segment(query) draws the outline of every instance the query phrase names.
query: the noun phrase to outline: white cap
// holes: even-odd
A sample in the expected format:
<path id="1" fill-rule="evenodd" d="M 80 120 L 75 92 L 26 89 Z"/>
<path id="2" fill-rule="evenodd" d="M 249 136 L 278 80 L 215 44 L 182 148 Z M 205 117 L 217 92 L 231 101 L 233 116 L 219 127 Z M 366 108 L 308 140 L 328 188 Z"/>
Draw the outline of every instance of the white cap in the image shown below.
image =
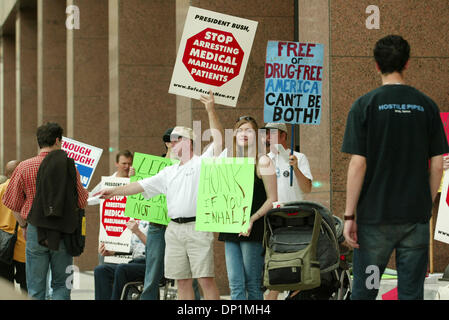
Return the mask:
<path id="1" fill-rule="evenodd" d="M 265 129 L 276 129 L 288 133 L 287 127 L 285 123 L 268 123 L 262 128 Z"/>
<path id="2" fill-rule="evenodd" d="M 195 136 L 192 129 L 190 128 L 185 127 L 181 126 L 176 126 L 171 133 L 170 136 L 179 136 L 187 138 L 193 140 L 195 139 Z"/>

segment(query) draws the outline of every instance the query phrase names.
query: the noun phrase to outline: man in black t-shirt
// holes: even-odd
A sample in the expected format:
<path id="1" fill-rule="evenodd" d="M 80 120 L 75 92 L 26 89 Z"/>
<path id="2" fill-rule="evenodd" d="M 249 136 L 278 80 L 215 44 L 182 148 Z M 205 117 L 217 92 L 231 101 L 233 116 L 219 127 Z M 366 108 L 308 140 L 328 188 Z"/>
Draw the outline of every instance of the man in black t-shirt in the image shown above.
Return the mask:
<path id="1" fill-rule="evenodd" d="M 353 266 L 354 278 L 352 299 L 375 299 L 377 295 L 381 276 L 395 248 L 398 275 L 398 299 L 423 299 L 424 283 L 428 259 L 429 223 L 433 201 L 435 197 L 441 180 L 443 164 L 443 154 L 449 151 L 438 107 L 431 99 L 416 89 L 404 83 L 404 71 L 407 67 L 410 53 L 409 43 L 401 37 L 390 35 L 379 40 L 374 49 L 377 70 L 381 72 L 382 86 L 362 96 L 355 101 L 348 116 L 342 151 L 351 155 L 347 176 L 347 189 L 344 234 L 347 243 L 354 248 Z"/>

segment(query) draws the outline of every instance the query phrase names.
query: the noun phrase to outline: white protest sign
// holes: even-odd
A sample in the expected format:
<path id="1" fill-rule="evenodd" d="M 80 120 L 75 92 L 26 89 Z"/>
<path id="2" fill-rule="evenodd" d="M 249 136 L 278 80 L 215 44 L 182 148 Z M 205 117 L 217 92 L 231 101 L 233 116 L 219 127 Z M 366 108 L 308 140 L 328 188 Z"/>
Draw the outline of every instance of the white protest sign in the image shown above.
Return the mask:
<path id="1" fill-rule="evenodd" d="M 187 16 L 168 93 L 199 99 L 202 94 L 207 94 L 211 88 L 214 93 L 215 103 L 235 107 L 237 102 L 258 23 L 254 21 L 194 7 L 190 7 Z"/>
<path id="2" fill-rule="evenodd" d="M 63 137 L 62 140 L 61 149 L 64 150 L 69 158 L 73 159 L 80 175 L 81 182 L 84 188 L 87 188 L 90 182 L 96 167 L 100 159 L 103 150 L 99 148 L 65 137 Z"/>
<path id="3" fill-rule="evenodd" d="M 105 256 L 104 258 L 104 262 L 107 263 L 115 264 L 119 264 L 130 263 L 128 262 L 132 260 L 132 254 L 124 254 L 122 255 Z"/>
<path id="4" fill-rule="evenodd" d="M 132 232 L 126 226 L 126 224 L 130 218 L 124 215 L 126 204 L 126 196 L 115 196 L 106 200 L 101 200 L 100 205 L 100 224 L 99 243 L 104 242 L 106 250 L 124 253 L 130 253 Z M 113 188 L 115 187 L 129 184 L 129 178 L 109 177 L 102 177 L 101 181 L 102 185 L 101 189 Z"/>
<path id="5" fill-rule="evenodd" d="M 444 177 L 439 206 L 437 219 L 435 229 L 434 239 L 449 244 L 449 209 L 448 200 L 449 202 L 448 196 L 449 174 L 445 174 Z"/>

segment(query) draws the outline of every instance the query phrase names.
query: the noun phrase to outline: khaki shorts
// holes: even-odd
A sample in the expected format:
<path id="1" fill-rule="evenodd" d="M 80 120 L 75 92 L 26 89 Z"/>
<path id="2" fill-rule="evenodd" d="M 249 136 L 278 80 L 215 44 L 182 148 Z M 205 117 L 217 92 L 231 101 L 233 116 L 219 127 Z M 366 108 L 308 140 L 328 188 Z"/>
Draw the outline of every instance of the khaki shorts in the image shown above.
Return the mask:
<path id="1" fill-rule="evenodd" d="M 214 255 L 213 246 L 214 236 L 212 232 L 195 231 L 195 221 L 182 224 L 170 221 L 165 233 L 165 241 L 166 243 L 164 265 L 165 265 L 164 276 L 169 279 L 187 279 L 209 277 L 214 277 Z"/>

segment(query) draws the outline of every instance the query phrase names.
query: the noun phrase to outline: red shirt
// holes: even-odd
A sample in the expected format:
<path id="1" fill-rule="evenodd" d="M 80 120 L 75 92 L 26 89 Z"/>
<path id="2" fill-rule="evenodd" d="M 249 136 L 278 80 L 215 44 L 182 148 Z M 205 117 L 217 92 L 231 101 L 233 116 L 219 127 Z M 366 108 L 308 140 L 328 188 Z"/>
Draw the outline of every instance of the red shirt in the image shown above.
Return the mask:
<path id="1" fill-rule="evenodd" d="M 48 153 L 49 152 L 41 152 L 39 155 L 21 162 L 13 172 L 10 182 L 4 195 L 3 196 L 2 201 L 4 205 L 13 211 L 20 213 L 22 218 L 26 219 L 31 208 L 36 192 L 36 183 L 37 173 L 41 163 Z M 76 169 L 77 178 L 78 204 L 79 208 L 83 208 L 87 205 L 88 192 L 81 184 L 79 172 Z"/>

